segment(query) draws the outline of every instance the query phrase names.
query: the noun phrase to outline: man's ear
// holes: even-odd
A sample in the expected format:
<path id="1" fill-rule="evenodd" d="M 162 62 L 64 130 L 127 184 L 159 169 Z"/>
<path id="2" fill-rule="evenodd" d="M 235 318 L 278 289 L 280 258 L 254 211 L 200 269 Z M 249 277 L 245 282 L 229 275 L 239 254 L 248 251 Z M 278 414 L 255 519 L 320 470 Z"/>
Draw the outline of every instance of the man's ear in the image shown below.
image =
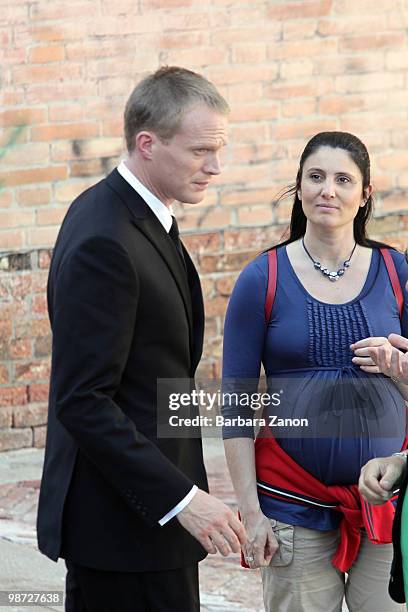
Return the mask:
<path id="1" fill-rule="evenodd" d="M 156 136 L 152 132 L 146 131 L 141 131 L 136 135 L 135 140 L 136 147 L 135 147 L 144 159 L 148 160 L 152 158 L 153 147 L 155 140 Z"/>

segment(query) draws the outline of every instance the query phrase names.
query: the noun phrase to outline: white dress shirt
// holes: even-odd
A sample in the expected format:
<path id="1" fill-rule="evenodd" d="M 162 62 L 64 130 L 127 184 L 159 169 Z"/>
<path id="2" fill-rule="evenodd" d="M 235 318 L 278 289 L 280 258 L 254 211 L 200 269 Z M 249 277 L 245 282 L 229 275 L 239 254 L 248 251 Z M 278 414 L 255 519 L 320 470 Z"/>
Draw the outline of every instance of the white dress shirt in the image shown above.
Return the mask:
<path id="1" fill-rule="evenodd" d="M 144 185 L 138 179 L 129 169 L 123 160 L 122 160 L 117 168 L 118 172 L 135 190 L 143 199 L 161 223 L 168 234 L 172 225 L 172 209 L 164 204 Z M 158 521 L 162 527 L 188 505 L 198 491 L 198 487 L 194 485 L 188 494 L 172 509 L 163 517 Z"/>

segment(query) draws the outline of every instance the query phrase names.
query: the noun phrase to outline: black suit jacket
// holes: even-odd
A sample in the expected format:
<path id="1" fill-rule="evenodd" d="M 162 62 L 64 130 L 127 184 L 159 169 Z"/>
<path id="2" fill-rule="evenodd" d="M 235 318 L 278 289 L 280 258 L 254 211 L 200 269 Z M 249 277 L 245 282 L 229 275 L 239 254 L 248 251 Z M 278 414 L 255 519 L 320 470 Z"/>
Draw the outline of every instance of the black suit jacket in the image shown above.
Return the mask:
<path id="1" fill-rule="evenodd" d="M 173 242 L 149 207 L 115 169 L 108 177 L 82 194 L 71 206 L 61 228 L 53 254 L 48 283 L 48 305 L 53 334 L 52 362 L 47 439 L 37 525 L 39 549 L 55 561 L 60 556 L 82 565 L 104 570 L 129 571 L 161 570 L 182 567 L 204 558 L 206 552 L 175 518 L 161 528 L 157 522 L 188 493 L 194 484 L 206 490 L 207 484 L 200 439 L 160 439 L 157 435 L 157 378 L 193 378 L 202 350 L 204 311 L 199 279 L 191 260 L 185 251 L 188 276 Z"/>

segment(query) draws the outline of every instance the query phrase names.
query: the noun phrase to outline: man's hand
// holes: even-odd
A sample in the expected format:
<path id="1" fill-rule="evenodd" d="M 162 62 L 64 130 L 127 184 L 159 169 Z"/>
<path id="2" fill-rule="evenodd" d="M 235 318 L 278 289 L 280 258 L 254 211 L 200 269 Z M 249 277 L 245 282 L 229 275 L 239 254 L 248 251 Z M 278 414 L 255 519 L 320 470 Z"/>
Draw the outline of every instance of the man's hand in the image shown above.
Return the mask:
<path id="1" fill-rule="evenodd" d="M 278 544 L 269 520 L 260 509 L 257 512 L 241 516 L 248 535 L 247 542 L 242 549 L 246 562 L 251 569 L 268 566 L 273 556 L 278 548 Z"/>
<path id="2" fill-rule="evenodd" d="M 215 554 L 218 550 L 223 556 L 227 556 L 232 552 L 240 552 L 241 546 L 245 545 L 247 538 L 244 526 L 229 508 L 222 502 L 216 498 L 199 489 L 189 504 L 181 511 L 177 514 L 177 518 L 183 527 L 198 540 L 208 553 Z"/>
<path id="3" fill-rule="evenodd" d="M 359 481 L 359 490 L 363 497 L 370 503 L 374 505 L 379 505 L 387 501 L 392 497 L 394 489 L 398 487 L 398 483 L 405 471 L 406 467 L 406 459 L 400 456 L 391 456 L 386 458 L 376 458 L 371 460 L 362 468 Z"/>
<path id="4" fill-rule="evenodd" d="M 376 337 L 366 338 L 351 345 L 351 349 L 354 351 L 355 357 L 351 360 L 363 370 L 370 373 L 382 373 L 403 384 L 408 384 L 408 354 L 402 351 L 408 351 L 408 339 L 393 333 L 388 338 L 382 337 Z"/>

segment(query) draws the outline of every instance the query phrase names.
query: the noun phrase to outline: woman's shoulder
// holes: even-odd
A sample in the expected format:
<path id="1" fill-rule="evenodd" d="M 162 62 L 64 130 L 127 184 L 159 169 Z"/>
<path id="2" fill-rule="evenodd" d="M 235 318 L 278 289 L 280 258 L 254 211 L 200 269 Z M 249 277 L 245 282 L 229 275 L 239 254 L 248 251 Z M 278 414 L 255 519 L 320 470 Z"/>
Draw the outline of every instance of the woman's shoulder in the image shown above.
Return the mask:
<path id="1" fill-rule="evenodd" d="M 408 262 L 405 254 L 393 248 L 388 248 L 389 252 L 392 258 L 397 272 L 399 276 L 406 280 L 408 279 Z"/>

